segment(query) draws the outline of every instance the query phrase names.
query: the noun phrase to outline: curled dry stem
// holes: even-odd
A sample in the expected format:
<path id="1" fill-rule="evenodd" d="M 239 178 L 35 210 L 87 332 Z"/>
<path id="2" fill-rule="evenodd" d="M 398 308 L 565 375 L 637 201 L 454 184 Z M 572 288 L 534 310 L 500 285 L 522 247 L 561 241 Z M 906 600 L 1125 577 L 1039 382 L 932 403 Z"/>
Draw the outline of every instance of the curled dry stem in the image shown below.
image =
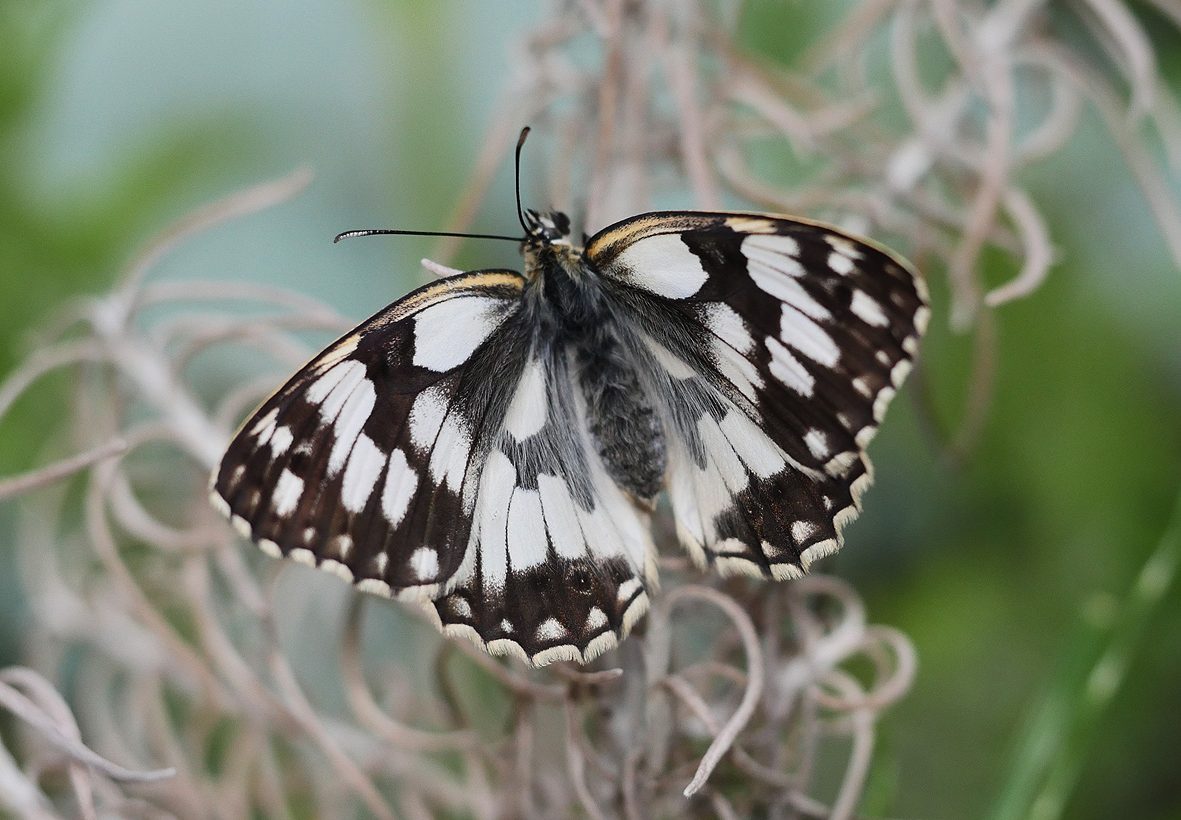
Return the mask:
<path id="1" fill-rule="evenodd" d="M 116 438 L 86 451 L 23 474 L 0 479 L 0 500 L 14 497 L 74 475 L 99 462 L 123 454 L 127 449 L 127 444 L 122 438 Z"/>
<path id="2" fill-rule="evenodd" d="M 87 747 L 79 738 L 77 725 L 51 683 L 34 671 L 23 667 L 11 667 L 0 672 L 0 705 L 37 731 L 40 736 L 72 760 L 85 765 L 114 780 L 131 783 L 150 783 L 173 777 L 177 773 L 174 768 L 139 770 L 127 768 L 111 761 Z M 23 688 L 30 694 L 22 693 Z"/>
<path id="3" fill-rule="evenodd" d="M 764 673 L 762 654 L 754 624 L 745 612 L 734 600 L 711 588 L 693 585 L 679 587 L 667 596 L 665 606 L 670 609 L 683 599 L 697 599 L 716 606 L 729 618 L 740 635 L 746 656 L 748 673 L 748 683 L 738 707 L 717 734 L 698 766 L 696 774 L 684 790 L 685 797 L 690 797 L 702 788 L 714 768 L 753 716 L 762 692 Z"/>
<path id="4" fill-rule="evenodd" d="M 309 185 L 313 177 L 310 168 L 301 167 L 284 177 L 242 190 L 190 213 L 159 234 L 135 257 L 122 278 L 119 289 L 126 293 L 138 292 L 139 286 L 152 267 L 181 243 L 222 223 L 267 209 L 292 198 Z"/>

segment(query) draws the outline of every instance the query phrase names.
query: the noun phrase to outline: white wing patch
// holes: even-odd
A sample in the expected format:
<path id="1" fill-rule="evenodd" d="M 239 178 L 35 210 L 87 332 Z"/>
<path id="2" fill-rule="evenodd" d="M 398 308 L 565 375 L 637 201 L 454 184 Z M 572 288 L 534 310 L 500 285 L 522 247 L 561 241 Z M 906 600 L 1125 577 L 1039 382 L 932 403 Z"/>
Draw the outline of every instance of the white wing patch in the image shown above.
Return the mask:
<path id="1" fill-rule="evenodd" d="M 784 469 L 786 456 L 770 438 L 742 412 L 731 408 L 717 425 L 723 436 L 749 471 L 760 478 L 768 478 Z"/>
<path id="2" fill-rule="evenodd" d="M 741 251 L 748 261 L 752 276 L 756 268 L 760 276 L 767 278 L 778 276 L 798 277 L 806 275 L 806 271 L 798 259 L 800 252 L 799 243 L 792 237 L 773 234 L 753 234 L 742 240 Z"/>
<path id="3" fill-rule="evenodd" d="M 694 377 L 698 374 L 682 360 L 658 342 L 650 337 L 645 336 L 644 341 L 656 360 L 667 372 L 671 378 L 681 380 Z"/>
<path id="4" fill-rule="evenodd" d="M 328 408 L 321 407 L 321 413 L 333 419 L 354 385 L 365 377 L 366 369 L 361 362 L 349 360 L 336 364 L 325 371 L 308 387 L 304 395 L 307 401 L 313 404 L 321 404 L 341 386 L 342 382 L 347 384 L 338 400 Z M 277 407 L 259 422 L 259 429 L 267 423 L 273 423 L 278 411 Z"/>
<path id="5" fill-rule="evenodd" d="M 373 409 L 376 401 L 376 392 L 373 383 L 363 378 L 356 382 L 335 419 L 334 428 L 336 439 L 329 456 L 328 467 L 328 477 L 335 476 L 344 465 Z M 330 403 L 334 397 L 344 391 L 340 387 L 325 401 L 321 412 L 326 414 Z"/>
<path id="6" fill-rule="evenodd" d="M 389 458 L 381 501 L 383 514 L 392 526 L 396 526 L 402 521 L 419 482 L 417 472 L 409 464 L 401 449 L 394 449 Z"/>
<path id="7" fill-rule="evenodd" d="M 503 590 L 508 572 L 508 516 L 509 506 L 517 480 L 517 469 L 502 451 L 494 449 L 489 455 L 484 465 L 475 507 L 476 525 L 473 530 L 470 551 L 474 548 L 478 551 L 481 569 L 481 579 L 486 590 L 497 591 Z"/>
<path id="8" fill-rule="evenodd" d="M 444 300 L 426 308 L 414 316 L 414 365 L 438 372 L 446 372 L 466 362 L 471 355 L 500 325 L 506 316 L 501 300 L 481 297 L 468 297 Z"/>
<path id="9" fill-rule="evenodd" d="M 591 458 L 591 473 L 596 491 L 596 508 L 589 513 L 579 508 L 578 512 L 586 542 L 587 552 L 596 557 L 626 557 L 631 567 L 642 577 L 652 577 L 655 572 L 655 545 L 652 539 L 649 520 L 608 476 L 597 458 Z"/>
<path id="10" fill-rule="evenodd" d="M 773 267 L 768 263 L 752 259 L 749 266 L 750 275 L 755 284 L 767 294 L 792 307 L 811 318 L 816 319 L 828 320 L 832 318 L 832 314 L 809 294 L 799 282 L 797 276 L 786 273 L 782 267 Z M 782 261 L 786 263 L 800 264 L 793 259 L 785 257 Z"/>
<path id="11" fill-rule="evenodd" d="M 708 279 L 708 275 L 702 266 L 701 260 L 681 241 L 679 234 L 666 234 L 648 238 L 629 247 L 618 256 L 617 263 L 629 271 L 628 280 L 630 284 L 666 298 L 681 299 L 689 297 L 698 292 Z"/>
<path id="12" fill-rule="evenodd" d="M 537 477 L 542 510 L 547 530 L 556 553 L 560 558 L 577 559 L 587 556 L 587 540 L 580 523 L 576 506 L 565 481 L 557 476 L 542 473 Z"/>
<path id="13" fill-rule="evenodd" d="M 362 511 L 376 487 L 383 468 L 387 461 L 387 457 L 368 436 L 362 433 L 356 437 L 343 478 L 341 493 L 341 504 L 347 510 L 354 513 Z"/>
<path id="14" fill-rule="evenodd" d="M 853 294 L 850 307 L 851 311 L 868 324 L 880 327 L 888 326 L 889 320 L 878 302 L 862 290 L 856 290 Z"/>
<path id="15" fill-rule="evenodd" d="M 431 580 L 437 577 L 439 569 L 438 551 L 426 546 L 419 548 L 412 553 L 410 559 L 410 563 L 413 573 L 421 580 Z"/>
<path id="16" fill-rule="evenodd" d="M 747 324 L 735 310 L 725 303 L 719 302 L 706 304 L 704 320 L 706 325 L 713 334 L 738 352 L 744 354 L 749 353 L 754 346 L 754 339 Z"/>
<path id="17" fill-rule="evenodd" d="M 272 498 L 273 508 L 278 516 L 287 516 L 295 509 L 304 490 L 304 481 L 289 470 L 284 469 L 280 476 L 275 488 Z"/>
<path id="18" fill-rule="evenodd" d="M 771 357 L 769 370 L 780 382 L 800 395 L 809 398 L 813 395 L 815 380 L 798 359 L 774 337 L 768 337 L 764 340 Z"/>
<path id="19" fill-rule="evenodd" d="M 828 437 L 824 432 L 818 429 L 810 429 L 805 435 L 805 443 L 809 450 L 815 458 L 822 459 L 829 455 Z"/>
<path id="20" fill-rule="evenodd" d="M 756 364 L 720 339 L 716 337 L 710 340 L 710 348 L 716 365 L 721 375 L 731 382 L 751 403 L 757 403 L 757 389 L 763 387 L 763 381 Z"/>
<path id="21" fill-rule="evenodd" d="M 811 318 L 785 304 L 782 309 L 782 316 L 780 326 L 780 339 L 800 353 L 816 362 L 831 368 L 836 365 L 840 357 L 840 350 L 833 338 Z"/>
<path id="22" fill-rule="evenodd" d="M 434 444 L 448 411 L 448 397 L 445 391 L 436 387 L 431 387 L 419 394 L 414 400 L 409 417 L 411 440 L 420 451 L 428 451 Z"/>
<path id="23" fill-rule="evenodd" d="M 834 251 L 828 257 L 827 261 L 828 265 L 832 270 L 841 275 L 847 275 L 851 273 L 855 270 L 855 264 L 852 258 L 846 254 Z"/>
<path id="24" fill-rule="evenodd" d="M 509 546 L 509 560 L 514 571 L 528 569 L 543 564 L 547 559 L 547 546 L 546 529 L 541 499 L 538 491 L 517 487 L 513 493 L 510 502 L 507 531 L 507 542 Z"/>
<path id="25" fill-rule="evenodd" d="M 269 443 L 272 458 L 276 458 L 284 454 L 289 448 L 293 442 L 293 435 L 290 428 L 286 426 L 277 426 L 269 439 Z"/>
<path id="26" fill-rule="evenodd" d="M 464 479 L 472 445 L 470 436 L 456 412 L 449 412 L 441 425 L 431 453 L 429 469 L 432 480 L 437 484 L 445 483 L 452 492 L 459 492 Z"/>
<path id="27" fill-rule="evenodd" d="M 540 432 L 545 425 L 548 411 L 548 402 L 545 370 L 534 356 L 526 365 L 505 418 L 505 427 L 517 440 L 523 440 Z"/>

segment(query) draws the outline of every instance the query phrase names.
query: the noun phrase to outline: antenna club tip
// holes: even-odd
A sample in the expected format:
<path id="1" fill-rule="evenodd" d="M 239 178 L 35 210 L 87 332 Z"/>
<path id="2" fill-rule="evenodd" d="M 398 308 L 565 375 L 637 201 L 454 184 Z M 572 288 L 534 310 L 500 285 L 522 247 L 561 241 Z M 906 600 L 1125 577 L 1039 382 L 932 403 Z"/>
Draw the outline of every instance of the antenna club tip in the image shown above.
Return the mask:
<path id="1" fill-rule="evenodd" d="M 519 222 L 525 233 L 526 238 L 530 235 L 530 228 L 525 219 L 521 204 L 520 181 L 520 170 L 522 149 L 527 137 L 531 130 L 530 126 L 527 125 L 522 128 L 516 147 L 514 158 L 515 186 L 515 194 L 517 214 Z"/>

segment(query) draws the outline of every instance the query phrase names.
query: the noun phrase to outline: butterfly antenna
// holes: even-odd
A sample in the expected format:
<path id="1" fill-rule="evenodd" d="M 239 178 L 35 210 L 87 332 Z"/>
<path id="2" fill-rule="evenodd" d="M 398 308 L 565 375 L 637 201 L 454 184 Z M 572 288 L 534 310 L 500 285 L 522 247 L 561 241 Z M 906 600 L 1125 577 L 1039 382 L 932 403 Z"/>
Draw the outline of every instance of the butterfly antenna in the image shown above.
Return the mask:
<path id="1" fill-rule="evenodd" d="M 426 236 L 469 238 L 474 239 L 489 239 L 521 242 L 523 237 L 489 234 L 430 231 L 386 229 L 359 229 L 342 232 L 334 237 L 334 243 L 340 242 L 341 240 L 360 236 L 391 235 Z"/>
<path id="2" fill-rule="evenodd" d="M 364 236 L 387 235 L 399 235 L 428 236 L 502 240 L 520 242 L 528 236 L 529 228 L 525 220 L 521 203 L 520 186 L 520 160 L 523 146 L 527 137 L 531 130 L 530 126 L 525 126 L 520 133 L 515 152 L 515 184 L 516 206 L 518 219 L 525 232 L 526 237 L 516 237 L 492 234 L 386 229 L 361 229 L 345 231 L 336 235 L 333 241 L 337 243 L 344 239 Z"/>
<path id="3" fill-rule="evenodd" d="M 525 126 L 520 133 L 515 152 L 515 184 L 516 206 L 519 221 L 527 236 L 529 232 L 529 228 L 525 221 L 521 203 L 520 182 L 520 164 L 522 149 L 528 135 L 531 129 L 529 126 Z"/>

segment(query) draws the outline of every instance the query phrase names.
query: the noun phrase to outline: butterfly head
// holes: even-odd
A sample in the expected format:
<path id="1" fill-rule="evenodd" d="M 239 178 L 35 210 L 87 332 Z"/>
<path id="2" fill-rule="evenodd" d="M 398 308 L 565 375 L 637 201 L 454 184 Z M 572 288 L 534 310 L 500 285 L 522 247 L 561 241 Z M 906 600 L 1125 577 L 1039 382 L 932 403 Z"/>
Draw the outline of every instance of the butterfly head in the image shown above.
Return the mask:
<path id="1" fill-rule="evenodd" d="M 558 211 L 548 211 L 540 212 L 527 208 L 523 213 L 523 220 L 526 230 L 525 245 L 535 248 L 541 245 L 563 244 L 570 245 L 570 221 L 567 215 Z"/>

